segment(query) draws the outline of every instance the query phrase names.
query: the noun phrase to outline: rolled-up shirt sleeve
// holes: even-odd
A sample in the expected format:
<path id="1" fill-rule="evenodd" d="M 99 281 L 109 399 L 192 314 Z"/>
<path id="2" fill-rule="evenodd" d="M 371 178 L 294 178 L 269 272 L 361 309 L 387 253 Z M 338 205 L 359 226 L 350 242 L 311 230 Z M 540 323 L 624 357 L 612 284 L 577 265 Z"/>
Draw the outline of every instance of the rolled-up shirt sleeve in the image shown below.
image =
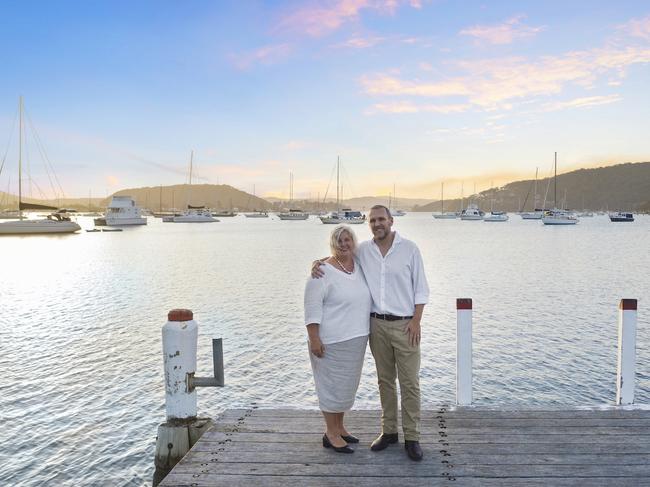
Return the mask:
<path id="1" fill-rule="evenodd" d="M 414 292 L 414 304 L 427 304 L 429 299 L 429 288 L 425 273 L 423 261 L 419 249 L 415 247 L 412 258 L 413 259 L 412 266 L 412 280 Z"/>
<path id="2" fill-rule="evenodd" d="M 323 313 L 323 304 L 325 296 L 325 278 L 316 279 L 310 277 L 305 285 L 304 302 L 305 325 L 314 324 L 312 323 L 320 324 L 322 323 Z"/>

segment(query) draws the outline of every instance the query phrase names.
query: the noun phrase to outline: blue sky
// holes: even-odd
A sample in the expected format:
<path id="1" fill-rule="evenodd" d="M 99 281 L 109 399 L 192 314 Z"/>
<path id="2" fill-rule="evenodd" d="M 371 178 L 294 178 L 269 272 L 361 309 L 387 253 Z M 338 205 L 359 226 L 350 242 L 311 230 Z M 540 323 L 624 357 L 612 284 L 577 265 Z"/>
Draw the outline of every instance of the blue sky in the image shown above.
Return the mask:
<path id="1" fill-rule="evenodd" d="M 42 1 L 3 1 L 0 18 L 0 59 L 4 60 L 0 86 L 0 151 L 8 147 L 6 168 L 0 178 L 0 190 L 16 189 L 17 136 L 12 134 L 19 95 L 24 96 L 26 108 L 68 196 L 103 195 L 122 188 L 185 182 L 190 151 L 194 150 L 199 182 L 226 183 L 259 195 L 287 196 L 290 170 L 294 172 L 294 191 L 297 197 L 323 195 L 338 154 L 346 171 L 346 196 L 388 194 L 396 184 L 398 196 L 437 197 L 441 180 L 452 198 L 464 183 L 466 193 L 511 180 L 549 174 L 556 150 L 561 171 L 597 165 L 650 160 L 647 129 L 650 112 L 650 3 L 643 1 L 502 1 L 350 0 L 290 2 Z M 49 195 L 47 178 L 28 136 L 27 155 L 33 180 Z"/>

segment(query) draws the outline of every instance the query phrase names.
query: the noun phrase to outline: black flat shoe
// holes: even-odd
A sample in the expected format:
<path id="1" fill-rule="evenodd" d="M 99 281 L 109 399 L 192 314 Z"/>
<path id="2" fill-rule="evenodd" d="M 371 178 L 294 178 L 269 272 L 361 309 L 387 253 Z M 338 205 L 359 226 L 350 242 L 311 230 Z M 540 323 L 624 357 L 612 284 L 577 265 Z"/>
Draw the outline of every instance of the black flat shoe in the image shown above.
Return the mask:
<path id="1" fill-rule="evenodd" d="M 382 434 L 376 439 L 372 442 L 371 447 L 371 451 L 380 451 L 386 448 L 391 444 L 398 443 L 398 433 L 394 433 L 386 434 Z"/>
<path id="2" fill-rule="evenodd" d="M 418 441 L 405 440 L 405 449 L 409 458 L 415 461 L 421 461 L 423 457 L 423 452 Z"/>
<path id="3" fill-rule="evenodd" d="M 332 445 L 329 439 L 326 434 L 324 434 L 322 440 L 323 447 L 328 448 L 332 448 L 335 452 L 340 453 L 354 453 L 354 450 L 352 449 L 347 445 L 343 447 L 336 447 Z"/>
<path id="4" fill-rule="evenodd" d="M 352 435 L 341 435 L 342 439 L 348 443 L 359 443 L 359 439 L 356 437 Z"/>

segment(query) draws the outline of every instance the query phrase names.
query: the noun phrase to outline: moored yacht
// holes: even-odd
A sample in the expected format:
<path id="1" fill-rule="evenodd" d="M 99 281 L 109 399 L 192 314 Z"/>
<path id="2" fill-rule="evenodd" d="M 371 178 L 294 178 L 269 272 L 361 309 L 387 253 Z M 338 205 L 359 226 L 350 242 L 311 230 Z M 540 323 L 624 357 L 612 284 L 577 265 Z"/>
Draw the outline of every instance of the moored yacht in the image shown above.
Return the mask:
<path id="1" fill-rule="evenodd" d="M 176 223 L 200 223 L 219 222 L 219 220 L 213 217 L 211 211 L 202 206 L 196 207 L 188 205 L 188 209 L 181 214 L 173 216 L 171 220 L 163 219 L 163 221 L 170 221 Z"/>
<path id="2" fill-rule="evenodd" d="M 566 209 L 558 209 L 557 206 L 553 209 L 544 211 L 543 215 L 541 219 L 543 224 L 548 225 L 574 225 L 578 223 L 578 219 L 574 212 Z M 554 200 L 556 206 L 557 204 L 557 152 L 555 152 L 554 159 Z"/>
<path id="3" fill-rule="evenodd" d="M 129 196 L 113 196 L 107 208 L 104 216 L 93 220 L 96 226 L 101 226 L 146 225 L 147 221 L 146 217 L 142 216 L 142 210 L 136 205 L 134 200 Z"/>
<path id="4" fill-rule="evenodd" d="M 506 212 L 498 211 L 493 211 L 483 217 L 483 221 L 488 222 L 504 222 L 509 220 L 509 217 Z"/>
<path id="5" fill-rule="evenodd" d="M 520 212 L 519 214 L 523 220 L 537 220 L 541 219 L 544 213 L 544 210 L 536 208 L 531 212 Z"/>
<path id="6" fill-rule="evenodd" d="M 617 212 L 610 212 L 609 214 L 609 218 L 611 222 L 632 222 L 634 221 L 634 217 L 633 213 L 629 212 L 615 211 Z"/>
<path id="7" fill-rule="evenodd" d="M 484 217 L 484 212 L 480 210 L 476 204 L 470 203 L 466 209 L 462 211 L 460 216 L 461 220 L 466 220 L 470 221 L 475 220 L 482 220 Z"/>
<path id="8" fill-rule="evenodd" d="M 290 209 L 285 212 L 278 213 L 279 220 L 305 220 L 309 218 L 309 214 L 299 209 Z"/>
<path id="9" fill-rule="evenodd" d="M 362 213 L 358 211 L 354 211 L 350 209 L 342 209 L 341 211 L 333 212 L 328 215 L 322 216 L 319 217 L 322 223 L 327 224 L 362 224 L 366 222 L 366 217 Z"/>
<path id="10" fill-rule="evenodd" d="M 546 225 L 572 225 L 577 224 L 579 220 L 575 214 L 575 213 L 569 210 L 559 209 L 555 208 L 555 209 L 545 211 L 542 217 L 542 222 Z"/>

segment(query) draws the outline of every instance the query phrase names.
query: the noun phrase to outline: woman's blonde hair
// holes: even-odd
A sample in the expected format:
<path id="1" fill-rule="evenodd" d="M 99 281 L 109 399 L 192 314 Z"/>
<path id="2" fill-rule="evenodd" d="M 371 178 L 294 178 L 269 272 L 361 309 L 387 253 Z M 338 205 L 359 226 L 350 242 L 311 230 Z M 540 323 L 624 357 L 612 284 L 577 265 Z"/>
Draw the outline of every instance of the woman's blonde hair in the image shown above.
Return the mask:
<path id="1" fill-rule="evenodd" d="M 336 255 L 336 251 L 339 245 L 339 241 L 343 233 L 347 232 L 352 239 L 355 252 L 357 247 L 357 239 L 355 234 L 353 230 L 349 226 L 345 225 L 339 225 L 332 230 L 330 237 L 330 248 L 332 255 Z"/>

